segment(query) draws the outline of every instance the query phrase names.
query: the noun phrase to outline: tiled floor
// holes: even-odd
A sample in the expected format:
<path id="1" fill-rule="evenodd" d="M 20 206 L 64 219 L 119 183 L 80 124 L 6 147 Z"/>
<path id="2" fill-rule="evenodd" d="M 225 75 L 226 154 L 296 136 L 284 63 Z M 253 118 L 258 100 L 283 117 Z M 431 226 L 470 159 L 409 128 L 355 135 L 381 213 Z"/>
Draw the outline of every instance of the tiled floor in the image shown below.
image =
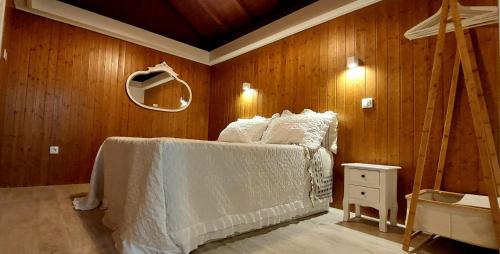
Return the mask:
<path id="1" fill-rule="evenodd" d="M 17 254 L 30 253 L 116 253 L 111 236 L 111 231 L 102 225 L 100 220 L 103 215 L 103 211 L 97 210 L 83 212 L 73 210 L 71 203 L 71 196 L 80 195 L 88 190 L 88 185 L 65 185 L 58 186 L 0 189 L 0 253 L 13 253 Z M 281 225 L 206 244 L 195 250 L 192 254 L 211 253 L 308 253 L 336 253 L 340 254 L 349 253 L 402 253 L 400 244 L 403 232 L 402 228 L 390 227 L 388 233 L 379 233 L 377 222 L 366 220 L 358 220 L 347 223 L 341 222 L 342 214 L 340 210 L 332 209 L 328 213 Z M 416 251 L 420 253 L 499 253 L 494 250 L 484 249 L 442 238 L 438 238 L 428 242 Z M 420 237 L 416 242 L 423 242 L 427 237 Z"/>

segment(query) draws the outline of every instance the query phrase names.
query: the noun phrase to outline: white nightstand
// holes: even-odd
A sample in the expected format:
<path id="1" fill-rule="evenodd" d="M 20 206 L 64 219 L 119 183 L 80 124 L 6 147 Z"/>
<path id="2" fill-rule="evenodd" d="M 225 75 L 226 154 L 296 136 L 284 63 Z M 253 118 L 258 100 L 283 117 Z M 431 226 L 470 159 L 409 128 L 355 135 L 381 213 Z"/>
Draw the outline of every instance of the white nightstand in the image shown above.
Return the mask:
<path id="1" fill-rule="evenodd" d="M 398 209 L 397 200 L 397 170 L 402 167 L 395 166 L 355 163 L 345 163 L 341 165 L 344 167 L 344 197 L 343 201 L 344 217 L 344 221 L 349 221 L 349 204 L 355 204 L 355 209 L 356 217 L 361 217 L 360 206 L 366 206 L 375 208 L 379 210 L 379 215 L 380 219 L 379 226 L 379 230 L 383 232 L 387 232 L 387 214 L 390 209 L 390 219 L 391 225 L 397 225 L 397 213 Z"/>

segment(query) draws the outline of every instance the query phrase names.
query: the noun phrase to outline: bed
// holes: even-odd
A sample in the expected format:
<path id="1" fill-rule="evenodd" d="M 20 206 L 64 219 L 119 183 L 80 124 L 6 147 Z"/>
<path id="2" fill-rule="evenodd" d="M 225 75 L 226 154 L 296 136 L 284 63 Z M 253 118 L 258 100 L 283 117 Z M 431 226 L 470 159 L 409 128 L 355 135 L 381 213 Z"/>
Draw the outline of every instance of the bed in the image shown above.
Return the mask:
<path id="1" fill-rule="evenodd" d="M 91 179 L 91 188 L 87 197 L 78 198 L 73 201 L 75 208 L 81 210 L 95 209 L 102 201 L 101 208 L 106 210 L 102 222 L 113 230 L 113 236 L 117 249 L 124 253 L 187 253 L 206 242 L 284 222 L 296 218 L 327 211 L 331 200 L 331 191 L 333 160 L 333 154 L 324 148 L 313 150 L 296 145 L 258 144 L 230 143 L 168 138 L 135 138 L 111 137 L 103 143 L 96 159 Z"/>

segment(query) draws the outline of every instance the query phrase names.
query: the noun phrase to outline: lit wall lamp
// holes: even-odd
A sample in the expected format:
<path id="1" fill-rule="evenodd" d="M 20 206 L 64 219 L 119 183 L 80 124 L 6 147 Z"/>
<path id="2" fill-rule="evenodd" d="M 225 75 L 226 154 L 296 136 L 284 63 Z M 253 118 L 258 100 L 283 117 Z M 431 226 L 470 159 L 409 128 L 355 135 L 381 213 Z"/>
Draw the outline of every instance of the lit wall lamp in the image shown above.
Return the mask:
<path id="1" fill-rule="evenodd" d="M 354 56 L 349 56 L 351 57 L 347 57 L 347 68 L 351 69 L 354 68 L 358 67 L 362 64 L 361 63 L 358 57 Z"/>
<path id="2" fill-rule="evenodd" d="M 180 99 L 180 103 L 181 107 L 185 107 L 188 103 L 187 102 L 184 98 L 181 97 Z"/>
<path id="3" fill-rule="evenodd" d="M 243 91 L 247 91 L 251 89 L 252 89 L 251 86 L 251 84 L 247 82 L 244 82 L 242 85 L 242 87 Z"/>

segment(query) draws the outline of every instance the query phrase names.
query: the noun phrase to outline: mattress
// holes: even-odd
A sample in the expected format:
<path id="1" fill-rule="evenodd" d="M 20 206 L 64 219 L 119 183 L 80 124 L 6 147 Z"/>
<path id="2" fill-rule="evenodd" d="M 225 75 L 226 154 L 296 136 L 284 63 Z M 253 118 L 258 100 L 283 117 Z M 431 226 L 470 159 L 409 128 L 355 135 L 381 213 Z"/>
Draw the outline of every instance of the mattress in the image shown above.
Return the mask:
<path id="1" fill-rule="evenodd" d="M 106 209 L 103 223 L 112 229 L 116 247 L 123 253 L 188 253 L 207 241 L 222 238 L 276 224 L 300 217 L 327 210 L 332 197 L 320 199 L 311 198 L 312 184 L 311 158 L 320 157 L 325 176 L 331 176 L 333 161 L 331 154 L 325 149 L 319 149 L 316 157 L 307 149 L 295 145 L 242 144 L 167 138 L 142 139 L 138 138 L 115 138 L 109 138 L 103 143 L 95 163 L 91 180 L 91 191 L 87 197 L 74 200 L 75 209 L 83 210 L 94 209 L 102 199 L 102 208 Z"/>

